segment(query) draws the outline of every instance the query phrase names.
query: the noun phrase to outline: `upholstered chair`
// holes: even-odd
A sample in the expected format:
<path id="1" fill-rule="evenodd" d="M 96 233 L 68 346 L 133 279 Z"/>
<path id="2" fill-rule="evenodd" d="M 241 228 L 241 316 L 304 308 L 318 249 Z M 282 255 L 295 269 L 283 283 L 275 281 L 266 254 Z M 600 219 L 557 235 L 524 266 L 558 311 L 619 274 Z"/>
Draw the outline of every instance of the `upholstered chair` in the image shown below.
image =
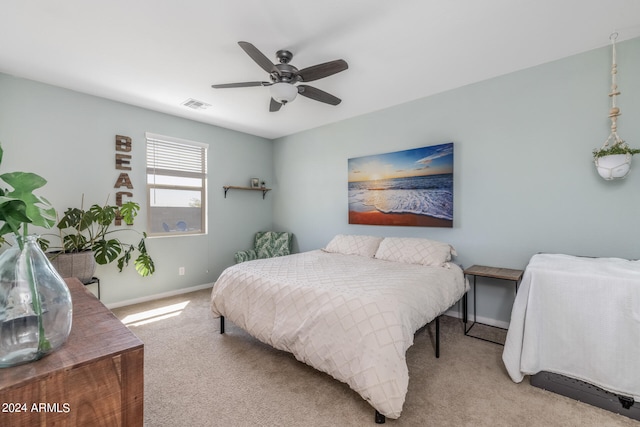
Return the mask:
<path id="1" fill-rule="evenodd" d="M 291 252 L 292 233 L 286 232 L 262 231 L 256 233 L 254 240 L 254 248 L 249 250 L 236 252 L 235 257 L 236 263 L 240 263 L 245 261 L 289 255 Z"/>

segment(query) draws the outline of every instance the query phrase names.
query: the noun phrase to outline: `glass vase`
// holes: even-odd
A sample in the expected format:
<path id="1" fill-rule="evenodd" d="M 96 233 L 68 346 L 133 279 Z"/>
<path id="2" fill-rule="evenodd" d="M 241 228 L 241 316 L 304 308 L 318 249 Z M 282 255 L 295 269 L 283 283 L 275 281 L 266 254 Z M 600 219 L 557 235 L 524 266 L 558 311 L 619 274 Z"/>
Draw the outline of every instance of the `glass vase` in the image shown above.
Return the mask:
<path id="1" fill-rule="evenodd" d="M 64 281 L 51 264 L 37 242 L 37 236 L 16 237 L 17 243 L 0 255 L 0 368 L 13 366 L 37 360 L 62 346 L 70 333 L 72 320 L 72 303 L 70 293 Z"/>

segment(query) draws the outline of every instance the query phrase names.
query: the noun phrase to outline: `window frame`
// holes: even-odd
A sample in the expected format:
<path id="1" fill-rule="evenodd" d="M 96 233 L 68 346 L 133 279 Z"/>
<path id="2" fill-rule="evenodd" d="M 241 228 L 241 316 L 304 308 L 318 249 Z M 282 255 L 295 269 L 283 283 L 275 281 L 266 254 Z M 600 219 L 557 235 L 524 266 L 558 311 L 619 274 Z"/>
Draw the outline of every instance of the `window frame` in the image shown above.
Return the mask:
<path id="1" fill-rule="evenodd" d="M 145 174 L 147 201 L 147 233 L 149 237 L 185 236 L 188 235 L 204 235 L 208 234 L 208 223 L 207 219 L 208 203 L 207 191 L 208 171 L 207 158 L 209 144 L 147 132 L 145 132 L 146 145 L 145 150 L 146 155 L 145 159 L 146 167 Z M 152 192 L 156 189 L 162 190 L 195 191 L 200 192 L 201 196 L 200 204 L 201 216 L 200 230 L 190 231 L 173 230 L 166 232 L 153 232 L 152 229 Z M 150 144 L 155 144 L 157 143 L 164 143 L 170 145 L 182 145 L 201 149 L 201 160 L 199 166 L 202 172 L 185 171 L 185 170 L 166 168 L 156 168 L 156 163 L 150 164 Z M 197 179 L 201 180 L 202 186 L 184 185 L 174 185 L 150 183 L 149 175 Z"/>

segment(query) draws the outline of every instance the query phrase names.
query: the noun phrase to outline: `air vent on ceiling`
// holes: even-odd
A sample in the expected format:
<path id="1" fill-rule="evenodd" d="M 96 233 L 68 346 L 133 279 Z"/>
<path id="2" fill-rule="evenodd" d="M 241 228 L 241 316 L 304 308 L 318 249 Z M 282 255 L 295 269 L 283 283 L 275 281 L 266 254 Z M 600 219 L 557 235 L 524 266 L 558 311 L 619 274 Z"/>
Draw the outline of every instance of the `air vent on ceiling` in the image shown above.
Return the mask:
<path id="1" fill-rule="evenodd" d="M 183 105 L 192 109 L 197 110 L 202 110 L 206 109 L 212 105 L 190 98 L 181 105 Z"/>

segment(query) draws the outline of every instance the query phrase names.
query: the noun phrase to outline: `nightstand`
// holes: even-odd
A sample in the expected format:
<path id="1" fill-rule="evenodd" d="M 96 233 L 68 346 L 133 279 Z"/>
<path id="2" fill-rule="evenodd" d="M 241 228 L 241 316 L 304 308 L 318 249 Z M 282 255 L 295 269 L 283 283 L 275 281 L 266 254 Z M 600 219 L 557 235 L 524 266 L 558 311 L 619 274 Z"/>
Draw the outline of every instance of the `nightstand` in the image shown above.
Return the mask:
<path id="1" fill-rule="evenodd" d="M 478 265 L 474 265 L 464 270 L 465 275 L 473 276 L 473 309 L 474 321 L 467 329 L 468 317 L 468 303 L 467 298 L 468 292 L 464 294 L 463 298 L 464 324 L 464 335 L 490 342 L 497 344 L 504 345 L 504 343 L 499 342 L 488 339 L 468 334 L 476 323 L 494 328 L 501 329 L 497 327 L 476 322 L 477 317 L 476 286 L 476 278 L 479 277 L 498 279 L 515 283 L 515 293 L 517 293 L 519 283 L 523 274 L 523 270 L 511 269 Z"/>

